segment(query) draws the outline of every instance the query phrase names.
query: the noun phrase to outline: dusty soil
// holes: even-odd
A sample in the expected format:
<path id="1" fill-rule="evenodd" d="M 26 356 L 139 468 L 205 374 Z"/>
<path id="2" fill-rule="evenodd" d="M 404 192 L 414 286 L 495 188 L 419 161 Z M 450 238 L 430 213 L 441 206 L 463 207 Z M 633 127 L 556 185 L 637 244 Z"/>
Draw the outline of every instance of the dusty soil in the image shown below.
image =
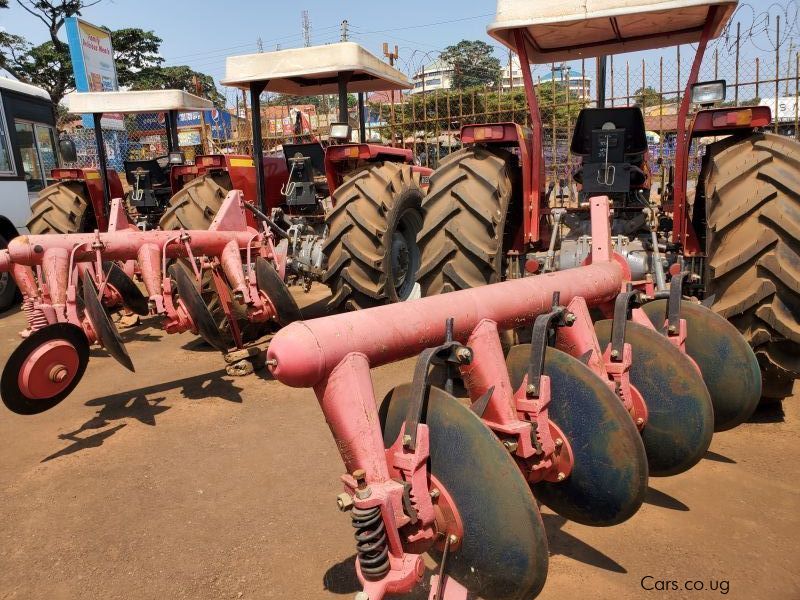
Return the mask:
<path id="1" fill-rule="evenodd" d="M 342 464 L 312 392 L 290 389 L 264 376 L 226 377 L 219 354 L 201 348 L 191 335 L 165 336 L 155 329 L 142 326 L 123 332 L 138 372 L 131 375 L 102 352 L 94 351 L 86 376 L 73 395 L 58 407 L 37 417 L 18 417 L 0 406 L 0 599 L 104 599 L 351 598 L 357 589 L 352 565 L 354 550 L 350 522 L 334 506 Z M 800 502 L 799 397 L 786 402 L 784 420 L 768 417 L 716 436 L 708 456 L 693 470 L 677 477 L 653 480 L 646 506 L 626 524 L 606 530 L 571 524 L 545 510 L 551 555 L 549 580 L 541 598 L 728 598 L 767 599 L 800 598 Z M 0 318 L 0 365 L 17 345 L 23 315 L 11 313 Z M 381 398 L 392 386 L 411 377 L 411 361 L 376 370 L 376 395 Z M 703 582 L 705 591 L 685 591 L 685 581 Z M 664 587 L 657 581 L 675 581 L 677 590 L 642 589 Z"/>

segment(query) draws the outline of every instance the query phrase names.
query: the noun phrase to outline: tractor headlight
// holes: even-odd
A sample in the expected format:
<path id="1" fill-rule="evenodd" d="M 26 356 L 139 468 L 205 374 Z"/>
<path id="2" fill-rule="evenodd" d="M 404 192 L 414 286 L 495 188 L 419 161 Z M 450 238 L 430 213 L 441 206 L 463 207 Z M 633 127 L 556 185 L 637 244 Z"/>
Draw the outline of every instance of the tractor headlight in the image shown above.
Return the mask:
<path id="1" fill-rule="evenodd" d="M 715 80 L 717 81 L 703 82 L 694 84 L 691 89 L 691 99 L 692 103 L 702 105 L 712 105 L 725 100 L 726 92 L 726 84 L 725 80 Z"/>

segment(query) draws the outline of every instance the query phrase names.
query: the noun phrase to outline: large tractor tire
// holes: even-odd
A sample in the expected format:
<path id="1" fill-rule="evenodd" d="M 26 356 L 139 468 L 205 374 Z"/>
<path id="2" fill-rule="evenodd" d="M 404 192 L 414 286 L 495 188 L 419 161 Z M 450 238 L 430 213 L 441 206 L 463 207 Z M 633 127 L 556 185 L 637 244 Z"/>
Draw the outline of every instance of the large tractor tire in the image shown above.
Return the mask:
<path id="1" fill-rule="evenodd" d="M 500 151 L 494 152 L 479 146 L 463 149 L 446 157 L 431 177 L 429 190 L 423 202 L 424 218 L 423 228 L 418 239 L 422 258 L 418 278 L 423 296 L 432 295 L 481 286 L 501 280 L 504 251 L 504 230 L 513 188 L 509 157 Z"/>
<path id="2" fill-rule="evenodd" d="M 351 175 L 335 191 L 332 197 L 334 208 L 326 217 L 329 234 L 323 248 L 328 267 L 323 279 L 333 293 L 329 305 L 333 309 L 344 308 L 354 310 L 410 299 L 416 290 L 416 273 L 421 261 L 416 240 L 422 224 L 421 204 L 424 194 L 420 184 L 420 175 L 409 165 L 394 163 L 384 163 L 370 166 Z"/>
<path id="3" fill-rule="evenodd" d="M 753 347 L 762 369 L 764 397 L 776 399 L 791 395 L 793 380 L 800 375 L 800 144 L 790 139 L 767 133 L 758 133 L 744 140 L 726 139 L 709 146 L 701 177 L 705 191 L 708 229 L 706 238 L 708 258 L 707 293 L 715 294 L 712 309 L 733 323 Z"/>
<path id="4" fill-rule="evenodd" d="M 83 182 L 60 182 L 49 186 L 40 192 L 37 199 L 31 206 L 32 215 L 27 224 L 28 231 L 34 235 L 53 233 L 57 234 L 78 233 L 91 231 L 94 226 L 94 216 Z"/>
<path id="5" fill-rule="evenodd" d="M 171 198 L 166 210 L 160 221 L 159 225 L 162 230 L 190 229 L 207 230 L 232 186 L 228 174 L 207 174 L 196 178 L 188 183 Z"/>

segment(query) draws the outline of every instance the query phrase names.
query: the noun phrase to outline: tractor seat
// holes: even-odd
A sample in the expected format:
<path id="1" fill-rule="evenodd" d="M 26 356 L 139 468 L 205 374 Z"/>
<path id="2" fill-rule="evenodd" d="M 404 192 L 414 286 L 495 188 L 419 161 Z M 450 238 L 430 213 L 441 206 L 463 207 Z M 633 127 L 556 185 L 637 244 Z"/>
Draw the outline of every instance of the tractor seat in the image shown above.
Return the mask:
<path id="1" fill-rule="evenodd" d="M 592 131 L 606 129 L 625 129 L 624 149 L 625 161 L 634 164 L 639 164 L 643 161 L 644 155 L 648 149 L 644 120 L 641 110 L 635 107 L 625 107 L 623 108 L 591 108 L 581 110 L 575 125 L 570 150 L 574 154 L 584 157 L 591 155 L 592 149 Z"/>
<path id="2" fill-rule="evenodd" d="M 291 172 L 291 165 L 288 161 L 292 158 L 295 158 L 298 154 L 311 160 L 311 165 L 314 172 L 314 176 L 325 175 L 325 153 L 322 145 L 318 142 L 309 142 L 311 143 L 293 144 L 284 144 L 283 149 L 284 155 L 287 161 L 287 169 Z"/>
<path id="3" fill-rule="evenodd" d="M 570 148 L 571 152 L 582 157 L 582 164 L 573 174 L 574 182 L 584 185 L 584 167 L 589 164 L 595 165 L 600 163 L 598 153 L 593 151 L 592 144 L 597 142 L 598 132 L 609 131 L 617 131 L 620 138 L 624 130 L 623 148 L 620 155 L 618 147 L 616 161 L 630 167 L 630 187 L 638 188 L 647 184 L 647 177 L 645 170 L 645 155 L 648 149 L 643 116 L 640 110 L 634 107 L 622 108 L 594 108 L 581 110 L 577 119 Z"/>
<path id="4" fill-rule="evenodd" d="M 145 188 L 157 188 L 169 185 L 169 157 L 159 157 L 154 159 L 130 161 L 124 161 L 124 166 L 127 182 L 131 185 L 135 185 L 137 178 L 137 171 L 139 175 L 139 186 Z"/>

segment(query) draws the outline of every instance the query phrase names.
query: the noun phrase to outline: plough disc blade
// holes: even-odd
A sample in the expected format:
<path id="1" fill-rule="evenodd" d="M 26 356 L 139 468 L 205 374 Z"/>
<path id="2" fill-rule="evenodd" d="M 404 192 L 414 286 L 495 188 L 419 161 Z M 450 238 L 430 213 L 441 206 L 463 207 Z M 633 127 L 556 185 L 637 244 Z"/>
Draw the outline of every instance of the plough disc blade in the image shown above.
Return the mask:
<path id="1" fill-rule="evenodd" d="M 228 345 L 221 335 L 218 327 L 207 305 L 203 299 L 187 269 L 180 263 L 176 263 L 169 267 L 169 272 L 175 281 L 179 297 L 195 326 L 199 334 L 209 345 L 222 352 L 228 352 Z"/>
<path id="2" fill-rule="evenodd" d="M 714 418 L 710 397 L 702 377 L 688 358 L 659 333 L 629 321 L 626 326 L 625 342 L 631 344 L 633 352 L 633 362 L 630 372 L 630 381 L 640 392 L 648 408 L 648 421 L 641 433 L 648 459 L 650 476 L 668 476 L 684 472 L 693 466 L 704 456 L 711 442 Z M 595 328 L 601 348 L 606 348 L 610 340 L 612 325 L 611 319 L 596 322 Z"/>
<path id="3" fill-rule="evenodd" d="M 97 341 L 103 346 L 114 359 L 127 369 L 133 372 L 135 371 L 132 361 L 116 328 L 110 319 L 98 296 L 98 291 L 89 272 L 85 270 L 83 278 L 83 295 L 85 306 L 85 312 L 97 337 Z"/>
<path id="4" fill-rule="evenodd" d="M 548 407 L 549 417 L 564 433 L 574 453 L 574 463 L 572 473 L 562 482 L 540 482 L 533 485 L 533 492 L 537 499 L 565 518 L 587 525 L 608 526 L 621 523 L 637 512 L 647 491 L 648 473 L 647 459 L 641 437 L 632 420 L 619 400 L 605 382 L 580 361 L 554 348 L 547 348 L 544 373 L 551 379 L 551 401 Z M 527 372 L 531 353 L 529 344 L 512 346 L 507 356 L 507 364 L 512 385 L 517 390 Z"/>
<path id="5" fill-rule="evenodd" d="M 428 425 L 430 440 L 430 472 L 444 487 L 455 503 L 465 530 L 459 547 L 447 556 L 447 573 L 473 593 L 487 600 L 521 600 L 535 597 L 544 586 L 548 564 L 547 542 L 541 518 L 529 487 L 514 461 L 495 436 L 472 411 L 441 389 L 433 387 L 430 391 L 422 421 Z M 402 385 L 389 392 L 380 410 L 385 444 L 388 448 L 395 442 L 405 419 L 411 390 L 411 385 Z"/>
<path id="6" fill-rule="evenodd" d="M 680 314 L 687 324 L 686 353 L 697 363 L 710 394 L 714 412 L 714 431 L 723 431 L 733 428 L 747 420 L 755 410 L 761 397 L 761 374 L 757 359 L 751 347 L 732 324 L 706 307 L 695 303 L 682 301 Z M 661 329 L 665 322 L 667 305 L 667 300 L 657 300 L 646 304 L 642 308 L 657 329 Z"/>
<path id="7" fill-rule="evenodd" d="M 258 288 L 267 295 L 277 312 L 277 320 L 283 326 L 302 319 L 301 313 L 293 297 L 273 266 L 262 257 L 257 257 L 255 262 L 256 278 Z"/>
<path id="8" fill-rule="evenodd" d="M 149 314 L 148 301 L 134 281 L 114 262 L 105 262 L 103 266 L 107 279 L 107 283 L 114 287 L 119 293 L 125 306 L 140 316 L 146 316 Z"/>
<path id="9" fill-rule="evenodd" d="M 39 414 L 54 407 L 70 394 L 83 377 L 89 358 L 89 343 L 82 329 L 70 323 L 57 323 L 45 327 L 34 332 L 20 344 L 10 356 L 0 378 L 0 394 L 3 402 L 12 412 L 23 415 Z"/>

